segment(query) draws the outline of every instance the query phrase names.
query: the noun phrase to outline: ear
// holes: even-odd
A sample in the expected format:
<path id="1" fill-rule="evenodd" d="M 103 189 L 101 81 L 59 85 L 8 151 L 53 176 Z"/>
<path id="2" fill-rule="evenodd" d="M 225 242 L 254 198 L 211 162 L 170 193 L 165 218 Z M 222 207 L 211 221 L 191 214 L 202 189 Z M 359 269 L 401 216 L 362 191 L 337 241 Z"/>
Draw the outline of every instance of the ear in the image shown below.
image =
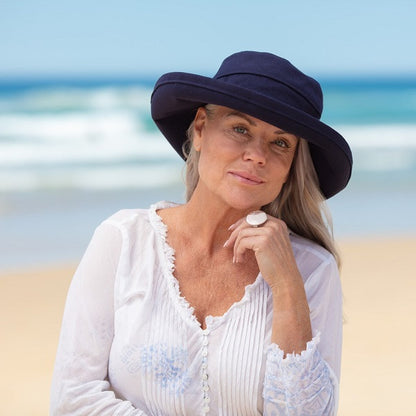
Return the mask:
<path id="1" fill-rule="evenodd" d="M 201 149 L 203 131 L 207 120 L 207 116 L 206 109 L 203 107 L 199 107 L 195 116 L 194 121 L 193 143 L 192 143 L 194 148 L 196 151 L 200 151 Z"/>

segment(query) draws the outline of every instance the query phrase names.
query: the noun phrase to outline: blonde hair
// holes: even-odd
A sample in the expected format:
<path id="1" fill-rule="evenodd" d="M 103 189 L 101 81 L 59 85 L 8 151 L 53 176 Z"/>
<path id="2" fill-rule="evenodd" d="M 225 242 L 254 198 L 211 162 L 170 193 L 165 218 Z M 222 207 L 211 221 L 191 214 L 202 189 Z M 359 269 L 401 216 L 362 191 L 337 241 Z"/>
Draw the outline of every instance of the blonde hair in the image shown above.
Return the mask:
<path id="1" fill-rule="evenodd" d="M 313 164 L 307 141 L 300 137 L 289 176 L 278 197 L 273 201 L 262 208 L 266 213 L 282 220 L 286 223 L 289 229 L 299 235 L 315 242 L 329 251 L 335 258 L 339 267 L 341 262 L 339 254 L 333 237 L 332 226 L 332 219 L 323 195 L 320 190 L 318 177 Z M 197 185 L 199 178 L 198 168 L 199 154 L 192 145 L 194 122 L 192 122 L 187 131 L 187 139 L 183 146 L 183 152 L 186 158 L 186 173 L 185 177 L 186 191 L 186 200 L 189 201 Z M 215 105 L 207 104 L 206 109 L 208 119 L 212 118 L 215 110 Z"/>

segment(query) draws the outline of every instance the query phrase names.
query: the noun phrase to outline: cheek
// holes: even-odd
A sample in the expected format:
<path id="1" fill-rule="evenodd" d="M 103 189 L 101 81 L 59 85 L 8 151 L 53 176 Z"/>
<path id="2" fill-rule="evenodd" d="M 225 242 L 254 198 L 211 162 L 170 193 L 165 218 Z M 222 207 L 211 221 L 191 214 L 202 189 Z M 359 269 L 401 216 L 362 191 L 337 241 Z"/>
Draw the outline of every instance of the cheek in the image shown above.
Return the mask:
<path id="1" fill-rule="evenodd" d="M 284 176 L 283 183 L 286 183 L 288 181 L 290 173 L 291 173 L 291 164 L 287 170 L 286 168 L 286 174 Z"/>
<path id="2" fill-rule="evenodd" d="M 279 195 L 284 185 L 288 180 L 291 173 L 291 167 L 292 165 L 289 160 L 284 162 L 281 160 L 274 170 L 272 174 L 275 179 L 273 182 L 271 193 L 276 197 Z"/>
<path id="3" fill-rule="evenodd" d="M 272 191 L 271 192 L 272 200 L 273 200 L 278 197 L 285 183 L 285 182 L 281 180 L 282 181 L 276 182 L 276 183 Z"/>
<path id="4" fill-rule="evenodd" d="M 218 175 L 219 170 L 217 154 L 212 152 L 208 147 L 203 146 L 200 153 L 198 165 L 198 171 L 200 178 L 204 181 L 214 180 Z"/>
<path id="5" fill-rule="evenodd" d="M 213 165 L 218 165 L 226 162 L 236 157 L 241 151 L 241 146 L 240 146 L 225 136 L 222 132 L 218 133 L 213 133 L 209 132 L 210 134 L 205 135 L 202 140 L 200 146 L 200 161 L 204 161 L 202 162 Z"/>
<path id="6" fill-rule="evenodd" d="M 207 164 L 205 156 L 205 155 L 206 154 L 201 152 L 199 157 L 198 166 L 198 171 L 200 179 L 205 177 L 206 168 Z"/>
<path id="7" fill-rule="evenodd" d="M 281 175 L 283 178 L 283 183 L 286 183 L 292 170 L 292 166 L 294 162 L 294 155 L 291 155 L 286 158 L 288 159 L 283 160 L 281 166 Z"/>

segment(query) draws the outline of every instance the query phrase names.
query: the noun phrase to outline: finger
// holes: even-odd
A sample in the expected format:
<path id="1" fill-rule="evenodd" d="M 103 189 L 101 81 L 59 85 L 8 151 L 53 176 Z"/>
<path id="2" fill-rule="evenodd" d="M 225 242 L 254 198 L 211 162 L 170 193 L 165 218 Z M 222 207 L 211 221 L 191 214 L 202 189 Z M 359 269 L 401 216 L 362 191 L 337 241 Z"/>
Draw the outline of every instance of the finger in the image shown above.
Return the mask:
<path id="1" fill-rule="evenodd" d="M 231 235 L 230 236 L 224 244 L 224 247 L 232 247 L 234 243 L 236 238 L 243 227 L 247 226 L 249 225 L 245 222 L 245 218 L 242 218 L 236 222 L 229 227 L 228 230 L 232 231 Z"/>
<path id="2" fill-rule="evenodd" d="M 246 222 L 245 217 L 239 220 L 228 228 L 232 232 L 230 236 L 224 244 L 224 247 L 232 247 L 235 243 L 236 239 L 241 231 L 245 229 L 256 229 L 261 227 L 254 227 L 250 225 Z"/>
<path id="3" fill-rule="evenodd" d="M 258 228 L 249 227 L 241 230 L 236 237 L 233 248 L 233 262 L 236 263 L 243 261 L 245 252 L 248 250 L 251 250 L 255 252 L 263 246 L 263 245 L 269 238 L 267 230 Z"/>
<path id="4" fill-rule="evenodd" d="M 270 251 L 270 247 L 274 247 L 279 252 L 287 248 L 287 246 L 291 247 L 288 231 L 286 224 L 282 221 L 276 219 L 273 221 L 268 221 L 263 227 L 246 227 L 238 229 L 238 234 L 234 235 L 232 240 L 234 253 L 234 261 L 239 262 L 244 259 L 244 254 L 247 249 L 253 250 L 258 258 L 259 253 Z"/>
<path id="5" fill-rule="evenodd" d="M 233 231 L 234 230 L 243 223 L 245 222 L 245 218 L 241 218 L 233 224 L 227 229 L 231 231 Z"/>

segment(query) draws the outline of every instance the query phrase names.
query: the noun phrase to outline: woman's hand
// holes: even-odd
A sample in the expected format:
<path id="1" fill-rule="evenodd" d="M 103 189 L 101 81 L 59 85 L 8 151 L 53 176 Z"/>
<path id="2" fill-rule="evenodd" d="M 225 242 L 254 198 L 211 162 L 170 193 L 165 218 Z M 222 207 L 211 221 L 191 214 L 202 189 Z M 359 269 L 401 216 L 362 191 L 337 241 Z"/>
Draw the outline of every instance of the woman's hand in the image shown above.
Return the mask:
<path id="1" fill-rule="evenodd" d="M 244 218 L 238 221 L 229 228 L 233 231 L 224 246 L 233 248 L 233 263 L 243 263 L 245 254 L 249 249 L 254 252 L 260 272 L 273 291 L 278 288 L 294 279 L 301 278 L 297 267 L 289 237 L 289 232 L 285 223 L 277 218 L 268 215 L 267 221 L 261 226 L 257 227 L 253 227 L 248 224 Z"/>
<path id="2" fill-rule="evenodd" d="M 272 341 L 278 344 L 282 350 L 288 353 L 294 352 L 299 353 L 306 348 L 306 343 L 311 340 L 312 336 L 308 305 L 302 278 L 297 266 L 290 240 L 288 228 L 283 221 L 269 215 L 266 223 L 259 227 L 253 227 L 248 224 L 244 217 L 230 227 L 231 234 L 224 247 L 233 248 L 233 263 L 243 263 L 245 254 L 249 249 L 254 252 L 260 272 L 272 291 L 273 297 L 273 322 Z"/>

